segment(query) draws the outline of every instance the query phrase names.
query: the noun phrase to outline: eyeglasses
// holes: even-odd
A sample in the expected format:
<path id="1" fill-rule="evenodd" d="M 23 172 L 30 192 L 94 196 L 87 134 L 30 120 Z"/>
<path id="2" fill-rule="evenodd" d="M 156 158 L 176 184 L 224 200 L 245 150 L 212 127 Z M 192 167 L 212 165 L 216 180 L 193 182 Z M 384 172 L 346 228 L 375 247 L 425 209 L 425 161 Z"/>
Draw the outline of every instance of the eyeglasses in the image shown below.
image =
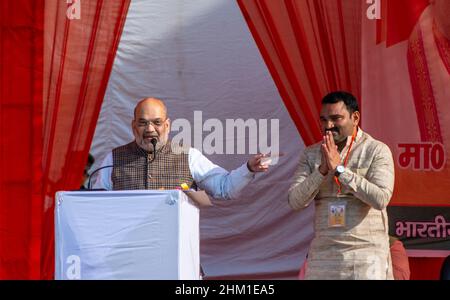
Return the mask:
<path id="1" fill-rule="evenodd" d="M 167 119 L 166 120 L 162 120 L 158 119 L 154 121 L 144 120 L 145 119 L 141 119 L 137 122 L 137 126 L 140 127 L 146 128 L 147 127 L 151 124 L 154 127 L 161 127 Z"/>

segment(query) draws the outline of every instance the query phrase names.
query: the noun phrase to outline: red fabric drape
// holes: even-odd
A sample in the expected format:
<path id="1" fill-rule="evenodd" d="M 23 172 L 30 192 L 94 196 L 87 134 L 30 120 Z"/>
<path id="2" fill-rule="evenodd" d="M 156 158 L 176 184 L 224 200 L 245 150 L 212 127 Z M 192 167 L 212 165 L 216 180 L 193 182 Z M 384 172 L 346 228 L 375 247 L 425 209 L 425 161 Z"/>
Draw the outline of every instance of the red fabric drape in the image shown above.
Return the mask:
<path id="1" fill-rule="evenodd" d="M 78 189 L 81 183 L 81 175 L 84 169 L 107 84 L 128 8 L 130 0 L 113 1 L 93 0 L 79 2 L 77 7 L 72 2 L 73 16 L 81 18 L 69 19 L 66 13 L 68 9 L 66 3 L 59 1 L 46 1 L 46 8 L 45 42 L 44 71 L 44 118 L 43 183 L 44 211 L 42 229 L 41 279 L 53 279 L 54 271 L 54 196 L 56 191 Z"/>
<path id="2" fill-rule="evenodd" d="M 382 6 L 382 16 L 380 20 L 377 20 L 377 43 L 386 42 L 386 47 L 390 47 L 409 38 L 410 35 L 416 23 L 424 9 L 429 5 L 430 1 L 428 0 L 382 0 L 381 4 Z"/>
<path id="3" fill-rule="evenodd" d="M 440 273 L 445 257 L 410 257 L 409 259 L 411 274 L 411 280 L 440 280 Z"/>
<path id="4" fill-rule="evenodd" d="M 38 278 L 39 272 L 41 208 L 41 157 L 42 101 L 43 44 L 44 0 L 31 1 L 27 0 L 0 1 L 0 169 L 0 279 L 21 279 Z"/>
<path id="5" fill-rule="evenodd" d="M 0 2 L 0 64 L 1 68 L 0 93 L 0 186 L 0 279 L 52 279 L 54 272 L 54 195 L 57 190 L 79 189 L 83 172 L 109 76 L 129 5 L 129 0 L 107 2 L 102 0 L 74 1 L 68 4 L 64 1 L 42 0 L 6 0 Z M 67 13 L 69 9 L 75 18 L 69 19 Z"/>
<path id="6" fill-rule="evenodd" d="M 271 74 L 283 100 L 306 145 L 316 142 L 321 138 L 319 119 L 320 101 L 325 94 L 333 90 L 346 90 L 355 94 L 359 100 L 361 92 L 361 1 L 323 0 L 289 0 L 281 1 L 259 0 L 237 0 L 246 21 Z"/>

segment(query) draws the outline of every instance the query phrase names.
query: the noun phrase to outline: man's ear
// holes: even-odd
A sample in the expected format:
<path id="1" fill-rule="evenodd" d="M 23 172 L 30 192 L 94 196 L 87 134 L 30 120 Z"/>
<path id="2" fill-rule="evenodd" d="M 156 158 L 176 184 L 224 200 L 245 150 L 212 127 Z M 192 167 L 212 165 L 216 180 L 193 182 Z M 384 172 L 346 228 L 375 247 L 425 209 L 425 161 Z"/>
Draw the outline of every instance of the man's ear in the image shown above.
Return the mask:
<path id="1" fill-rule="evenodd" d="M 358 111 L 354 111 L 352 115 L 353 123 L 356 126 L 358 126 L 360 121 L 360 112 Z"/>
<path id="2" fill-rule="evenodd" d="M 131 121 L 131 126 L 133 134 L 136 134 L 137 130 L 136 125 L 136 123 L 134 119 Z"/>
<path id="3" fill-rule="evenodd" d="M 171 125 L 171 121 L 170 118 L 167 118 L 166 121 L 167 130 L 170 132 Z"/>

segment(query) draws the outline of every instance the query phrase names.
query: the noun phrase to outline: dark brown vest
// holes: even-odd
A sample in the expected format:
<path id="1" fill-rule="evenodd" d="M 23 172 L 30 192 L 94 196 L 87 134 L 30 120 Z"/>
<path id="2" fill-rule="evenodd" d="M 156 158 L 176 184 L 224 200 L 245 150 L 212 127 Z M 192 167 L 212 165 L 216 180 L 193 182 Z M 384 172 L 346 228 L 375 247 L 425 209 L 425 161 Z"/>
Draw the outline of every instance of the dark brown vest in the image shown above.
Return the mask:
<path id="1" fill-rule="evenodd" d="M 139 189 L 143 190 L 154 189 L 173 189 L 180 188 L 181 183 L 186 183 L 189 187 L 193 186 L 194 181 L 189 168 L 189 163 L 188 148 L 183 150 L 178 146 L 172 145 L 170 141 L 156 153 L 156 158 L 152 163 L 153 154 L 141 149 L 134 141 L 130 143 L 113 149 L 112 153 L 113 157 L 113 166 L 112 176 L 113 190 L 135 190 Z"/>

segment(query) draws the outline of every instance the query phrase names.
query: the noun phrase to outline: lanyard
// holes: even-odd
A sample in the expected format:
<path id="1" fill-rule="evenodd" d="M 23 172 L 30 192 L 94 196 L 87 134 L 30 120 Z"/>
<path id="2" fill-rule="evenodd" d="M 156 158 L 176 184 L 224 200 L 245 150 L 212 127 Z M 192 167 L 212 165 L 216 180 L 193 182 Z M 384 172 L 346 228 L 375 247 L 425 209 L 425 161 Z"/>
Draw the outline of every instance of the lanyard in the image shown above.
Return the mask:
<path id="1" fill-rule="evenodd" d="M 353 131 L 351 142 L 350 144 L 344 160 L 343 166 L 346 168 L 349 157 L 350 152 L 352 148 L 352 146 L 356 137 L 357 131 L 357 129 Z M 337 194 L 340 194 L 341 192 L 341 184 L 339 181 L 337 176 L 334 176 L 334 179 L 336 183 L 338 186 L 338 190 Z"/>

